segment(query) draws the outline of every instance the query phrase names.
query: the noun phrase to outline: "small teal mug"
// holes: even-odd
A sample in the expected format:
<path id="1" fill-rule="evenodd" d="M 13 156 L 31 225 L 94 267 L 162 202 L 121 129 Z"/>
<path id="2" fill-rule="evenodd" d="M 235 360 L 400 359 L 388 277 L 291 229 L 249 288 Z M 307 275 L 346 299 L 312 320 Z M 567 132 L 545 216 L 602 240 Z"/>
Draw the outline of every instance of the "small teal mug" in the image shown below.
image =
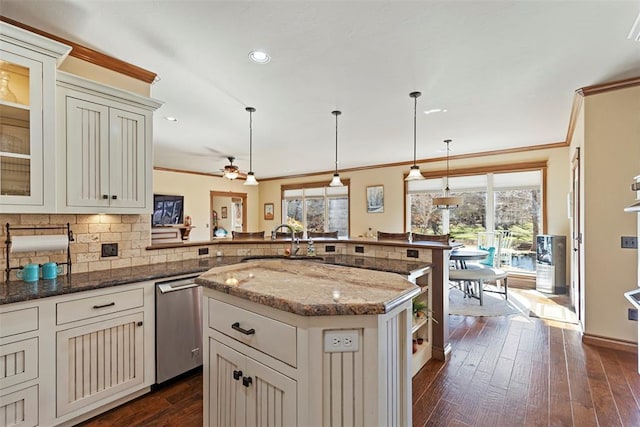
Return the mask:
<path id="1" fill-rule="evenodd" d="M 27 264 L 20 270 L 18 270 L 16 274 L 18 278 L 23 280 L 26 282 L 33 282 L 38 281 L 39 277 L 39 264 Z"/>
<path id="2" fill-rule="evenodd" d="M 45 279 L 55 279 L 58 275 L 62 273 L 62 266 L 58 265 L 54 262 L 47 262 L 49 263 L 44 263 L 42 266 L 42 278 Z"/>

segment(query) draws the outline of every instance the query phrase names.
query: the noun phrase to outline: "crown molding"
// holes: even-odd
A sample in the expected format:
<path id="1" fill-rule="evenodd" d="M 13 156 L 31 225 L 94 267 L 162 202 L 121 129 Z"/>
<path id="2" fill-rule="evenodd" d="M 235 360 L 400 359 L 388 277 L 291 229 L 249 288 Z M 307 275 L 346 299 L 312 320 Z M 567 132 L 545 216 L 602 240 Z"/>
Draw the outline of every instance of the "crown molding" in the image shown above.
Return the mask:
<path id="1" fill-rule="evenodd" d="M 0 15 L 0 20 L 12 25 L 61 43 L 71 46 L 72 49 L 69 55 L 79 59 L 150 84 L 156 80 L 157 74 L 124 61 L 120 60 L 77 43 L 49 33 L 14 20 L 10 18 Z"/>

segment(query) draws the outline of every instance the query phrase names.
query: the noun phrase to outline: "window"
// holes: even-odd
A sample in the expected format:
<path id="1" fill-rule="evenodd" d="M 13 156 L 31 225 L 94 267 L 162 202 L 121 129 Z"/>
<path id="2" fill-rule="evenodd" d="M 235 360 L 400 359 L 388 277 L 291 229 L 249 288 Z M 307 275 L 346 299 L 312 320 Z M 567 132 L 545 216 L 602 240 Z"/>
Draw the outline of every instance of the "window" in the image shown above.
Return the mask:
<path id="1" fill-rule="evenodd" d="M 322 183 L 310 183 L 298 185 L 282 186 L 283 222 L 292 225 L 296 231 L 312 231 L 323 232 L 338 231 L 338 237 L 347 237 L 349 233 L 349 180 L 342 180 L 346 184 L 342 187 L 329 187 Z"/>
<path id="2" fill-rule="evenodd" d="M 542 201 L 543 169 L 521 171 L 506 171 L 449 177 L 449 184 L 452 195 L 463 197 L 463 203 L 459 208 L 448 210 L 439 210 L 432 205 L 432 198 L 442 194 L 445 181 L 442 177 L 428 179 L 421 181 L 408 181 L 407 186 L 407 221 L 410 231 L 425 234 L 444 234 L 449 232 L 455 240 L 468 246 L 474 246 L 477 241 L 477 233 L 483 231 L 509 230 L 512 237 L 507 250 L 511 255 L 504 262 L 506 267 L 524 272 L 535 272 L 534 252 L 535 235 L 542 233 Z"/>

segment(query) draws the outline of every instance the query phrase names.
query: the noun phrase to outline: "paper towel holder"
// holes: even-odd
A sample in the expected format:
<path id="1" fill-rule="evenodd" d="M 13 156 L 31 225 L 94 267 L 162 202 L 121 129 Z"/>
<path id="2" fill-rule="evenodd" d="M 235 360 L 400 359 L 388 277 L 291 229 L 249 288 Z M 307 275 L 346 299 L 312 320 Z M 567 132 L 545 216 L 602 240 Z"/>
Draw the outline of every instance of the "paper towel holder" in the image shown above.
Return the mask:
<path id="1" fill-rule="evenodd" d="M 57 262 L 58 265 L 67 265 L 67 276 L 70 280 L 72 262 L 71 264 L 70 244 L 74 239 L 69 222 L 65 225 L 37 226 L 11 226 L 10 223 L 6 223 L 6 239 L 5 243 L 6 247 L 5 255 L 6 261 L 6 266 L 5 270 L 6 276 L 6 282 L 9 282 L 10 278 L 10 274 L 12 270 L 18 270 L 23 267 L 10 267 L 10 250 L 12 241 L 11 238 L 11 230 L 29 230 L 33 231 L 46 230 L 55 230 L 66 231 L 68 242 L 66 250 L 67 257 L 67 261 L 64 263 Z"/>

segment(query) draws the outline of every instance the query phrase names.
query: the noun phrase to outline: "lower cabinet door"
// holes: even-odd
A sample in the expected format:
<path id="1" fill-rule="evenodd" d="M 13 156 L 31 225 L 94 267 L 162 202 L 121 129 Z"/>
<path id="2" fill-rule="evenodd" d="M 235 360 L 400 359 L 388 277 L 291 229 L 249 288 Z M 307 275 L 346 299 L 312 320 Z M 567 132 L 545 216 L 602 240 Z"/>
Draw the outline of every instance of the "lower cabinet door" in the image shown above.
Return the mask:
<path id="1" fill-rule="evenodd" d="M 246 408 L 247 426 L 256 426 L 267 427 L 274 426 L 281 427 L 296 426 L 296 404 L 297 386 L 295 381 L 288 377 L 248 357 L 245 369 L 252 379 L 248 389 Z"/>
<path id="2" fill-rule="evenodd" d="M 38 425 L 38 386 L 35 385 L 28 388 L 3 395 L 0 395 L 0 426 L 5 427 L 32 427 Z"/>
<path id="3" fill-rule="evenodd" d="M 210 401 L 205 403 L 209 405 L 209 421 L 206 425 L 218 427 L 238 427 L 246 425 L 245 411 L 246 393 L 242 384 L 246 357 L 240 353 L 215 340 L 210 338 L 209 347 L 209 364 L 210 368 L 209 391 Z"/>
<path id="4" fill-rule="evenodd" d="M 64 415 L 93 403 L 104 400 L 107 404 L 109 397 L 144 383 L 144 336 L 143 313 L 136 313 L 113 319 L 89 324 L 57 332 L 57 417 Z"/>
<path id="5" fill-rule="evenodd" d="M 218 427 L 241 427 L 245 426 L 260 427 L 288 427 L 297 425 L 296 395 L 297 385 L 294 380 L 248 357 L 213 339 L 210 339 L 209 364 L 210 368 L 209 389 L 210 400 L 208 425 Z"/>

